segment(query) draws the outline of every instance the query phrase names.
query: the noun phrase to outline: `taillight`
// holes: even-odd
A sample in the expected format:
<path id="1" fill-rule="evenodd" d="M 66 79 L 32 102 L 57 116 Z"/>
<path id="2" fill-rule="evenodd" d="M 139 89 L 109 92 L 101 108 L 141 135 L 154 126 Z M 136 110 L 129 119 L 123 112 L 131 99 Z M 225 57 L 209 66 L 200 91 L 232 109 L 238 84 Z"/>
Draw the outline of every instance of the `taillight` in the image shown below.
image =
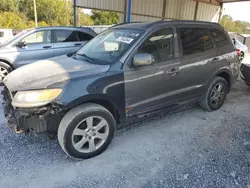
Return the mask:
<path id="1" fill-rule="evenodd" d="M 239 57 L 241 54 L 241 53 L 240 49 L 236 49 L 236 52 Z"/>

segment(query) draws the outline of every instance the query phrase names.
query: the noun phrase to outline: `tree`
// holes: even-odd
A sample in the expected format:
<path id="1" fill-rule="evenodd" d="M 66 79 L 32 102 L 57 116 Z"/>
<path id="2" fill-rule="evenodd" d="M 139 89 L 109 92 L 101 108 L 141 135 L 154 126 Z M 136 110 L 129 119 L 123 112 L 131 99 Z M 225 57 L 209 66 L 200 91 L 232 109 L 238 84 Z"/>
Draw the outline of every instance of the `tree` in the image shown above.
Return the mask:
<path id="1" fill-rule="evenodd" d="M 92 13 L 91 17 L 93 20 L 95 25 L 110 25 L 119 23 L 119 13 L 112 12 L 102 11 L 93 10 Z"/>
<path id="2" fill-rule="evenodd" d="M 17 14 L 13 12 L 1 12 L 0 15 L 0 28 L 5 28 L 20 29 L 24 29 L 28 28 L 26 24 L 24 19 Z"/>
<path id="3" fill-rule="evenodd" d="M 221 20 L 220 23 L 228 32 L 235 32 L 239 33 L 248 34 L 250 33 L 250 23 L 245 21 L 238 21 L 240 20 L 234 21 L 231 16 L 227 15 L 224 15 Z"/>
<path id="4" fill-rule="evenodd" d="M 1 4 L 0 8 L 0 12 L 13 12 L 17 11 L 18 8 L 16 7 L 17 3 L 15 0 L 0 0 L 0 6 Z"/>
<path id="5" fill-rule="evenodd" d="M 72 8 L 72 4 L 69 0 L 68 5 L 65 9 L 65 0 L 37 0 L 36 3 L 37 12 L 37 16 L 38 22 L 42 22 L 43 21 L 47 23 L 52 26 L 59 25 L 66 25 L 66 8 L 69 16 L 70 14 L 71 16 Z M 21 12 L 25 13 L 29 20 L 34 20 L 34 13 L 33 0 L 21 0 L 19 8 L 20 12 Z"/>

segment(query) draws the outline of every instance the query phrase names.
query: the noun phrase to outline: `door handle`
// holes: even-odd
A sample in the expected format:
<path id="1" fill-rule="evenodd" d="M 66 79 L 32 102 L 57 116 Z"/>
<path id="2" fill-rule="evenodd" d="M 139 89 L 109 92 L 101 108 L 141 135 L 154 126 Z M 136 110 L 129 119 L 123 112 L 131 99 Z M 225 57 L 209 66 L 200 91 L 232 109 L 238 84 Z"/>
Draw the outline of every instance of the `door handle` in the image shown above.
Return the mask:
<path id="1" fill-rule="evenodd" d="M 51 46 L 43 46 L 44 49 L 47 49 L 53 47 Z"/>
<path id="2" fill-rule="evenodd" d="M 167 70 L 167 74 L 172 75 L 170 76 L 174 76 L 179 72 L 180 72 L 179 68 L 171 68 L 168 72 Z"/>
<path id="3" fill-rule="evenodd" d="M 78 46 L 83 45 L 80 43 L 77 43 L 73 45 Z"/>

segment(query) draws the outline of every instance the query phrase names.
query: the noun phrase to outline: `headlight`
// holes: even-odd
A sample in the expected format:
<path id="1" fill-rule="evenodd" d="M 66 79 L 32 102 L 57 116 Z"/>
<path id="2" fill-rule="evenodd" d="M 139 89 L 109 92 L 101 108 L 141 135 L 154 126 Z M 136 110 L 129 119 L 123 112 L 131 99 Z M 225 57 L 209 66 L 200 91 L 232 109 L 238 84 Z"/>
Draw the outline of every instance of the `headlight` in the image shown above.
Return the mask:
<path id="1" fill-rule="evenodd" d="M 12 101 L 12 105 L 16 107 L 30 108 L 31 107 L 40 107 L 45 105 L 51 102 L 57 97 L 59 96 L 62 91 L 62 89 L 45 89 L 43 90 L 39 90 L 25 91 L 21 91 L 17 92 Z"/>

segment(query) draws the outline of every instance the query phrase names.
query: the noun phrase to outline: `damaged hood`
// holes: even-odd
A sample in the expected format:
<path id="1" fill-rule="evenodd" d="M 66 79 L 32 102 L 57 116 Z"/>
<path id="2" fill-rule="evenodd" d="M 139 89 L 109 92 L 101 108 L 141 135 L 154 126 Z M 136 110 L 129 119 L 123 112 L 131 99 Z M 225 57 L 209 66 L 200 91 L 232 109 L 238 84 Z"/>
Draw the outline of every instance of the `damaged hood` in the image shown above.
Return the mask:
<path id="1" fill-rule="evenodd" d="M 81 60 L 74 59 L 65 55 L 60 56 L 46 60 L 39 61 L 22 67 L 17 69 L 9 74 L 3 81 L 7 88 L 11 91 L 27 90 L 38 89 L 42 89 L 46 88 L 51 85 L 60 82 L 66 82 L 71 79 L 90 75 L 105 72 L 109 69 L 110 65 L 102 65 L 92 64 L 88 62 L 81 59 Z"/>

